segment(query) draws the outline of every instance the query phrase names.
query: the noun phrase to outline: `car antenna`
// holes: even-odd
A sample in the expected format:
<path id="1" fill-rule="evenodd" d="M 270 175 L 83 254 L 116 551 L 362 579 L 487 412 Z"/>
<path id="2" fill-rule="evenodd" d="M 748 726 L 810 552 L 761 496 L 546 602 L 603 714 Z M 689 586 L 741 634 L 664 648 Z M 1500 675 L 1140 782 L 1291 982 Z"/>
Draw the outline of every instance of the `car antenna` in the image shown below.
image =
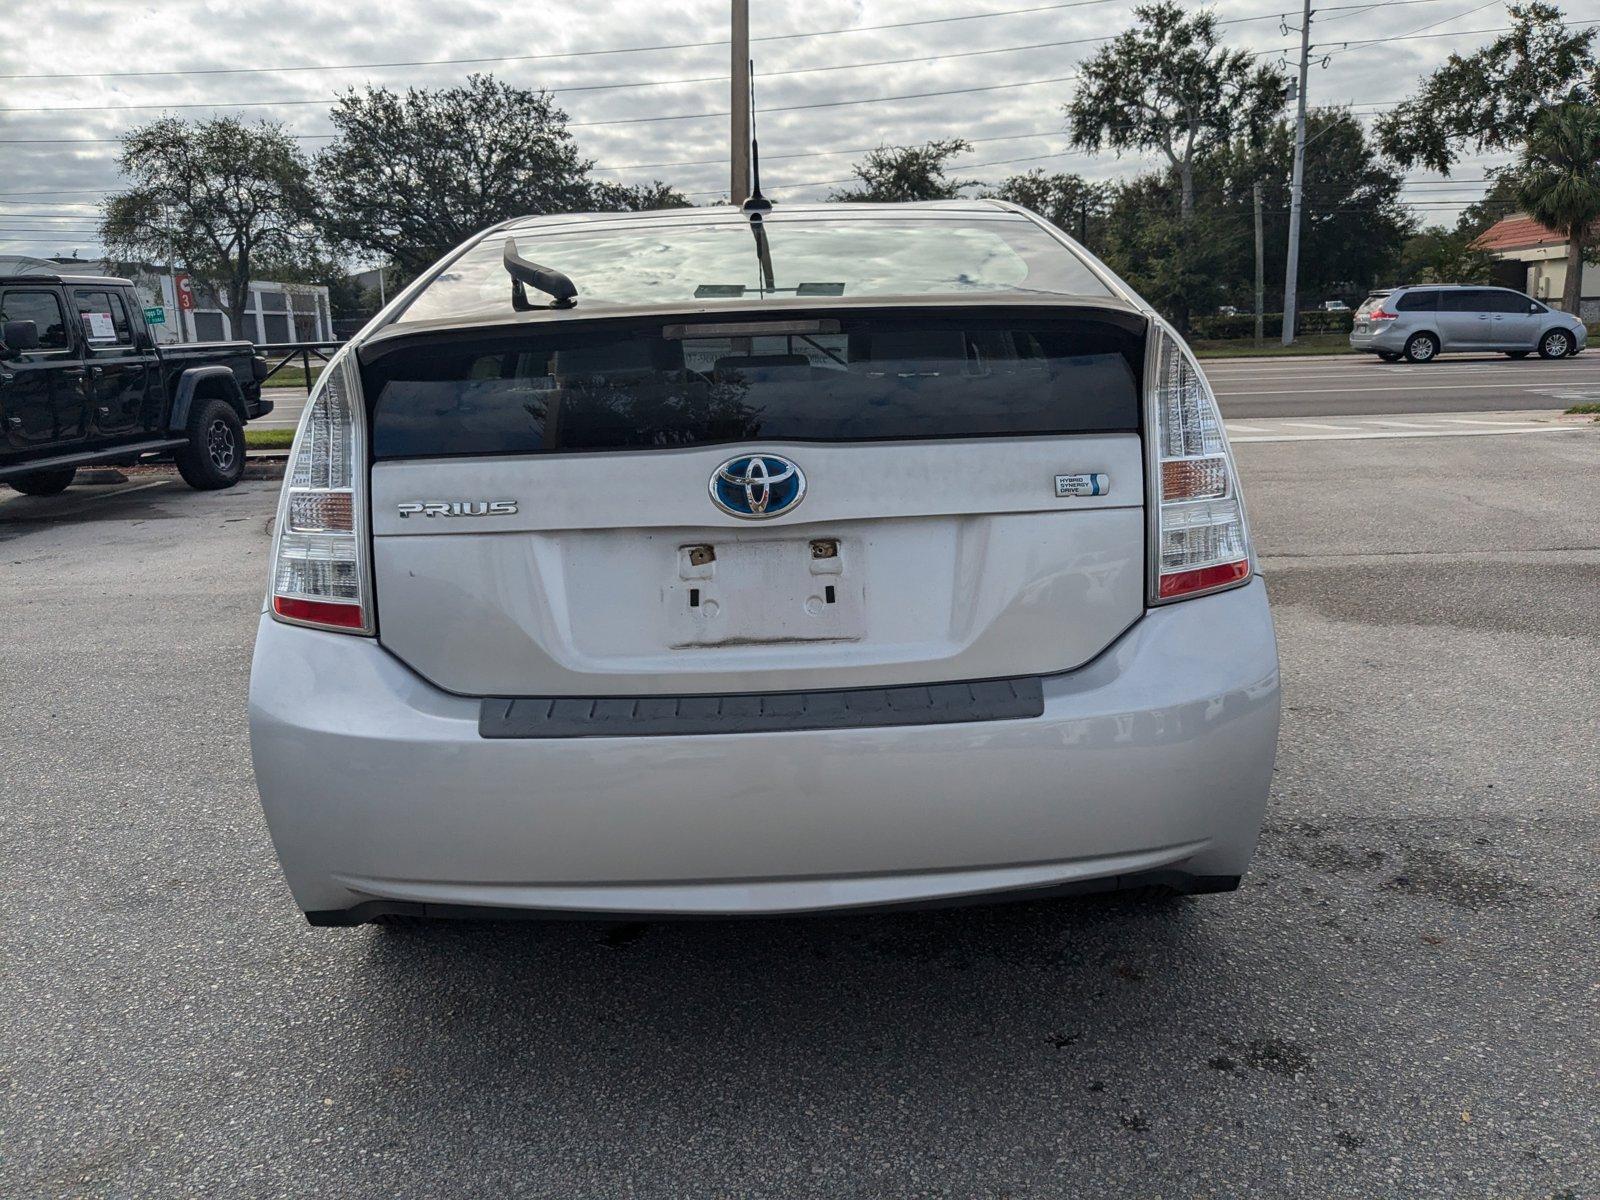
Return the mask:
<path id="1" fill-rule="evenodd" d="M 750 110 L 752 191 L 742 206 L 742 211 L 750 215 L 752 220 L 759 220 L 760 214 L 771 211 L 773 204 L 761 192 L 759 169 L 759 148 L 756 132 L 755 80 L 753 60 L 749 60 L 749 100 Z"/>
<path id="2" fill-rule="evenodd" d="M 529 285 L 553 298 L 548 307 L 558 309 L 570 308 L 576 304 L 577 289 L 570 278 L 557 270 L 539 265 L 520 256 L 514 236 L 507 236 L 504 246 L 504 268 L 512 278 L 512 306 L 515 311 L 529 311 L 537 307 L 529 299 L 524 285 Z"/>

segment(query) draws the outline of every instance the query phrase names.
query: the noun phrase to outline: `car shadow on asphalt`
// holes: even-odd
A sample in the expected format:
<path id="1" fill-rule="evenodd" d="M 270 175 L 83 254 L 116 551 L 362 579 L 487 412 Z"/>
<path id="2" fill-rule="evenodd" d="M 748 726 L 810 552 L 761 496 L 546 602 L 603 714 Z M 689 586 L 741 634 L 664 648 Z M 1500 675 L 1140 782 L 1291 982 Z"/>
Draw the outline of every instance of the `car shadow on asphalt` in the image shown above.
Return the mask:
<path id="1" fill-rule="evenodd" d="M 741 1062 L 846 1079 L 866 1064 L 919 1059 L 936 1080 L 987 1042 L 1030 1056 L 1078 1055 L 1086 1038 L 1106 1051 L 1172 1037 L 1172 1013 L 1199 1005 L 1240 1021 L 1234 989 L 1250 989 L 1231 962 L 1232 922 L 1211 919 L 1239 896 L 1145 900 L 1087 897 L 872 915 L 726 921 L 441 923 L 349 931 L 366 939 L 364 1004 L 383 1032 L 366 1053 L 404 1063 L 408 1072 L 449 1072 L 459 1085 L 464 1065 L 502 1086 L 524 1073 L 606 1070 L 614 1055 L 648 1042 L 652 1056 L 720 1064 L 713 1070 L 731 1083 Z M 1217 1052 L 1217 1039 L 1201 1037 L 1195 1067 Z M 503 1047 L 505 1059 L 484 1060 L 485 1045 Z M 705 1067 L 684 1077 L 707 1084 Z"/>

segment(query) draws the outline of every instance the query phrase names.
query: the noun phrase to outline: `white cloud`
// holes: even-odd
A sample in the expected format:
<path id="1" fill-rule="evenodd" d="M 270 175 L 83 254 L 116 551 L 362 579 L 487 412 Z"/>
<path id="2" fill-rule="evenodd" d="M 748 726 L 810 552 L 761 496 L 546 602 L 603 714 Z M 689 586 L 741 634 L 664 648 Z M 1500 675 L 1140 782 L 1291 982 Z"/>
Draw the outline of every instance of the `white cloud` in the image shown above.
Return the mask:
<path id="1" fill-rule="evenodd" d="M 874 145 L 955 136 L 983 139 L 966 159 L 974 165 L 1038 155 L 1038 165 L 1099 178 L 1122 177 L 1154 164 L 1149 159 L 1068 153 L 1060 113 L 1071 83 L 789 111 L 790 106 L 984 86 L 1070 75 L 1096 43 L 941 59 L 940 54 L 1104 37 L 1132 23 L 1131 5 L 1109 0 L 1092 5 L 901 28 L 754 42 L 766 190 L 780 198 L 819 198 L 849 170 L 855 152 Z M 0 47 L 0 74 L 185 70 L 477 58 L 717 40 L 727 32 L 727 0 L 546 0 L 536 3 L 411 0 L 209 0 L 179 4 L 101 0 L 59 0 L 11 23 Z M 641 117 L 727 110 L 727 47 L 708 47 L 516 62 L 262 73 L 6 80 L 4 109 L 71 106 L 74 112 L 9 111 L 0 117 L 0 139 L 114 138 L 132 124 L 162 114 L 208 116 L 212 108 L 162 108 L 190 103 L 281 120 L 315 149 L 329 128 L 325 107 L 337 90 L 370 82 L 395 88 L 447 86 L 476 69 L 556 92 L 584 152 L 604 167 L 717 159 L 704 165 L 605 172 L 627 183 L 659 177 L 692 194 L 723 189 L 728 118 L 639 121 Z M 89 228 L 98 196 L 117 182 L 115 142 L 8 143 L 0 151 L 0 229 L 61 228 L 63 233 L 0 232 L 0 251 L 47 253 L 94 248 Z M 1339 55 L 1310 75 L 1311 101 L 1371 108 L 1401 98 L 1452 49 L 1471 50 L 1489 34 L 1375 45 Z M 1042 0 L 871 0 L 817 0 L 804 6 L 757 2 L 752 13 L 753 37 L 833 30 L 1032 6 Z M 1503 7 L 1468 15 L 1472 0 L 1429 0 L 1425 3 L 1324 12 L 1316 40 L 1393 36 L 1460 13 L 1435 31 L 1504 25 Z M 1265 52 L 1293 45 L 1269 0 L 1223 0 L 1212 6 L 1219 19 L 1262 17 L 1222 27 L 1228 44 Z M 1416 198 L 1471 200 L 1481 185 L 1415 189 Z M 1034 164 L 1024 161 L 962 171 L 993 180 Z M 895 65 L 788 74 L 786 70 L 909 58 Z M 643 82 L 703 76 L 711 81 L 646 87 Z M 1466 162 L 1457 176 L 1480 179 L 1482 162 Z M 616 90 L 562 92 L 566 88 L 621 83 Z M 286 102 L 233 110 L 225 106 L 246 101 Z M 1424 209 L 1428 218 L 1453 219 L 1454 210 Z"/>

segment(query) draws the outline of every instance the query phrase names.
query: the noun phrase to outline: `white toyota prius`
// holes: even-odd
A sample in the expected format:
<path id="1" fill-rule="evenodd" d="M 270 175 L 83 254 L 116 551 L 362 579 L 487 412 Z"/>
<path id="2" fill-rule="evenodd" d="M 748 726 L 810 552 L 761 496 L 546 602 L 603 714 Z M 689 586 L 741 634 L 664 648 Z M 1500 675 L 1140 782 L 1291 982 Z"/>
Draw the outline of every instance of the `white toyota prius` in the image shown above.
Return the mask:
<path id="1" fill-rule="evenodd" d="M 802 205 L 519 218 L 483 232 L 426 272 L 344 349 L 322 376 L 299 427 L 284 484 L 249 692 L 254 765 L 265 812 L 294 899 L 314 924 L 485 914 L 677 915 L 790 913 L 1137 887 L 1208 893 L 1236 887 L 1253 854 L 1272 772 L 1279 721 L 1279 674 L 1265 588 L 1257 576 L 1239 483 L 1212 390 L 1179 336 L 1095 257 L 1029 211 L 992 200 L 909 205 Z"/>

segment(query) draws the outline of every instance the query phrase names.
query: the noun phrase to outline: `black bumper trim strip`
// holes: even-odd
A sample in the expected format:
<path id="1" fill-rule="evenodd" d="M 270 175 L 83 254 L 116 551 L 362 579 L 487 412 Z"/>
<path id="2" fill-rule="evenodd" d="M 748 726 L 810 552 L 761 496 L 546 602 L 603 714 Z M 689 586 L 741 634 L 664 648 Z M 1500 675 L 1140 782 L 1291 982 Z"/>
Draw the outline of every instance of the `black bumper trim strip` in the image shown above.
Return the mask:
<path id="1" fill-rule="evenodd" d="M 1042 715 L 1044 707 L 1041 677 L 1030 676 L 974 682 L 823 691 L 639 697 L 549 698 L 485 698 L 480 706 L 479 735 L 489 739 L 668 736 L 907 726 L 1033 718 Z"/>

